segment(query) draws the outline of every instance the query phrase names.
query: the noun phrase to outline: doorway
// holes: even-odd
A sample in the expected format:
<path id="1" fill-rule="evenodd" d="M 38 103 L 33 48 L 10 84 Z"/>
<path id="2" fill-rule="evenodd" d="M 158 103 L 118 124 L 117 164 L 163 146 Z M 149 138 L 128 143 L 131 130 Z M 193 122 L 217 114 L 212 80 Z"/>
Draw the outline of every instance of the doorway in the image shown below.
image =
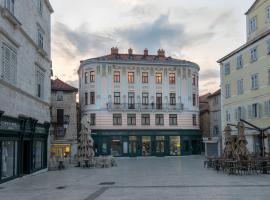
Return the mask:
<path id="1" fill-rule="evenodd" d="M 22 169 L 23 174 L 30 174 L 30 169 L 31 171 L 30 166 L 31 162 L 30 161 L 30 152 L 31 154 L 30 147 L 30 141 L 26 140 L 24 141 L 23 142 L 23 154 L 22 159 L 23 167 L 23 171 Z"/>
<path id="2" fill-rule="evenodd" d="M 137 155 L 137 137 L 135 136 L 129 136 L 129 155 L 132 157 L 136 157 Z"/>
<path id="3" fill-rule="evenodd" d="M 156 156 L 164 156 L 165 154 L 165 137 L 163 136 L 156 136 Z"/>
<path id="4" fill-rule="evenodd" d="M 151 136 L 142 136 L 142 156 L 151 156 Z"/>

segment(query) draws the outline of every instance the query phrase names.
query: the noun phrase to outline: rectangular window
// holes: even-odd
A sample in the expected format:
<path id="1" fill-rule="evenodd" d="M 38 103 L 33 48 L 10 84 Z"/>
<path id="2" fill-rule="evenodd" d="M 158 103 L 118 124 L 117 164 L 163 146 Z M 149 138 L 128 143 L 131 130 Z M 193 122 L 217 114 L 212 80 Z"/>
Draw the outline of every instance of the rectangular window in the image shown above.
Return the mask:
<path id="1" fill-rule="evenodd" d="M 141 117 L 141 125 L 150 125 L 150 114 L 142 114 Z"/>
<path id="2" fill-rule="evenodd" d="M 85 72 L 85 84 L 89 83 L 88 82 L 88 72 Z"/>
<path id="3" fill-rule="evenodd" d="M 251 83 L 251 89 L 253 89 L 254 90 L 259 88 L 259 84 L 258 80 L 259 76 L 258 78 L 259 75 L 257 74 L 253 74 L 251 77 L 251 81 L 252 85 Z"/>
<path id="4" fill-rule="evenodd" d="M 148 105 L 149 103 L 149 94 L 147 93 L 142 93 L 142 104 L 144 105 Z"/>
<path id="5" fill-rule="evenodd" d="M 120 100 L 121 102 L 120 97 L 120 92 L 114 92 L 114 104 L 120 104 Z"/>
<path id="6" fill-rule="evenodd" d="M 1 77 L 6 81 L 12 84 L 16 84 L 17 74 L 17 55 L 15 51 L 14 51 L 10 48 L 7 45 L 3 44 L 2 49 L 3 49 L 2 60 L 2 72 Z"/>
<path id="7" fill-rule="evenodd" d="M 176 105 L 176 94 L 174 93 L 170 93 L 170 105 Z"/>
<path id="8" fill-rule="evenodd" d="M 169 117 L 169 124 L 172 125 L 177 125 L 177 114 L 170 114 Z"/>
<path id="9" fill-rule="evenodd" d="M 85 105 L 88 105 L 88 94 L 89 93 L 85 92 Z"/>
<path id="10" fill-rule="evenodd" d="M 237 80 L 237 94 L 239 95 L 243 94 L 244 90 L 243 89 L 243 79 L 239 80 Z"/>
<path id="11" fill-rule="evenodd" d="M 14 16 L 14 0 L 5 0 L 5 8 L 8 9 Z"/>
<path id="12" fill-rule="evenodd" d="M 90 92 L 90 104 L 95 104 L 95 92 Z"/>
<path id="13" fill-rule="evenodd" d="M 135 93 L 133 92 L 128 92 L 128 109 L 135 109 Z"/>
<path id="14" fill-rule="evenodd" d="M 162 82 L 162 73 L 156 73 L 156 82 L 157 84 L 161 84 Z"/>
<path id="15" fill-rule="evenodd" d="M 196 94 L 193 94 L 193 106 L 196 106 Z"/>
<path id="16" fill-rule="evenodd" d="M 162 93 L 156 93 L 156 109 L 162 109 Z"/>
<path id="17" fill-rule="evenodd" d="M 231 96 L 230 88 L 230 84 L 226 84 L 225 87 L 225 97 L 228 98 Z"/>
<path id="18" fill-rule="evenodd" d="M 258 118 L 259 116 L 259 106 L 256 102 L 255 104 L 252 104 L 252 117 L 254 118 Z"/>
<path id="19" fill-rule="evenodd" d="M 219 133 L 219 127 L 218 126 L 214 126 L 214 130 L 213 131 L 214 135 L 218 135 Z"/>
<path id="20" fill-rule="evenodd" d="M 93 125 L 91 126 L 96 125 L 96 114 L 95 113 L 91 113 L 90 116 L 90 125 Z"/>
<path id="21" fill-rule="evenodd" d="M 57 124 L 62 125 L 64 124 L 64 109 L 57 109 Z"/>
<path id="22" fill-rule="evenodd" d="M 224 66 L 224 73 L 225 75 L 229 75 L 230 73 L 230 63 L 226 63 Z"/>
<path id="23" fill-rule="evenodd" d="M 250 19 L 249 22 L 249 33 L 250 33 L 254 32 L 257 28 L 257 17 L 254 17 Z"/>
<path id="24" fill-rule="evenodd" d="M 43 15 L 43 0 L 38 0 L 38 11 L 41 16 Z"/>
<path id="25" fill-rule="evenodd" d="M 142 83 L 148 83 L 148 72 L 142 72 Z"/>
<path id="26" fill-rule="evenodd" d="M 192 85 L 195 86 L 196 86 L 196 75 L 194 73 L 192 76 Z"/>
<path id="27" fill-rule="evenodd" d="M 122 125 L 122 114 L 113 114 L 113 125 Z"/>
<path id="28" fill-rule="evenodd" d="M 44 34 L 43 30 L 39 27 L 38 28 L 38 44 L 37 44 L 39 48 L 43 49 L 44 45 L 43 47 Z"/>
<path id="29" fill-rule="evenodd" d="M 192 117 L 193 126 L 196 126 L 197 124 L 197 119 L 196 114 L 193 114 Z"/>
<path id="30" fill-rule="evenodd" d="M 266 49 L 268 56 L 270 53 L 270 39 L 268 39 L 267 42 L 267 49 Z"/>
<path id="31" fill-rule="evenodd" d="M 156 113 L 155 118 L 156 125 L 164 125 L 164 115 L 162 114 L 157 114 Z"/>
<path id="32" fill-rule="evenodd" d="M 36 96 L 43 99 L 44 97 L 44 74 L 41 70 L 37 70 L 36 75 Z"/>
<path id="33" fill-rule="evenodd" d="M 239 120 L 243 118 L 242 114 L 243 115 L 242 111 L 242 107 L 237 107 L 235 115 L 236 121 L 241 121 Z"/>
<path id="34" fill-rule="evenodd" d="M 63 91 L 57 91 L 56 94 L 57 95 L 56 98 L 57 101 L 63 101 Z"/>
<path id="35" fill-rule="evenodd" d="M 136 114 L 127 114 L 127 125 L 136 125 Z"/>
<path id="36" fill-rule="evenodd" d="M 230 116 L 230 112 L 228 111 L 226 111 L 226 121 L 229 122 L 231 121 Z"/>
<path id="37" fill-rule="evenodd" d="M 268 83 L 270 86 L 270 69 L 268 69 Z"/>
<path id="38" fill-rule="evenodd" d="M 175 73 L 169 73 L 169 84 L 175 84 Z"/>
<path id="39" fill-rule="evenodd" d="M 237 69 L 239 69 L 243 68 L 243 57 L 244 56 L 240 55 L 238 56 L 237 57 Z"/>
<path id="40" fill-rule="evenodd" d="M 257 60 L 258 58 L 258 54 L 257 47 L 253 47 L 255 48 L 250 49 L 250 61 L 253 62 Z"/>
<path id="41" fill-rule="evenodd" d="M 128 83 L 134 83 L 134 72 L 128 72 Z"/>
<path id="42" fill-rule="evenodd" d="M 120 71 L 114 71 L 114 82 L 116 83 L 120 83 Z"/>
<path id="43" fill-rule="evenodd" d="M 90 73 L 90 82 L 95 82 L 95 73 L 96 72 L 92 71 Z"/>

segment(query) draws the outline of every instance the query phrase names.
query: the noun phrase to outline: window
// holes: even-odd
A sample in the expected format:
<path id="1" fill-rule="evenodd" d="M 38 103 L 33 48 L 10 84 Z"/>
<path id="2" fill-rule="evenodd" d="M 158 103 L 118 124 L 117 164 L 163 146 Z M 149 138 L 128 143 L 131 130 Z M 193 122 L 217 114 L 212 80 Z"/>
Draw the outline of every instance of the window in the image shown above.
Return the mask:
<path id="1" fill-rule="evenodd" d="M 162 114 L 156 114 L 155 116 L 156 118 L 155 123 L 156 121 L 156 125 L 164 125 L 164 115 Z"/>
<path id="2" fill-rule="evenodd" d="M 122 125 L 122 115 L 120 114 L 113 114 L 113 125 Z"/>
<path id="3" fill-rule="evenodd" d="M 193 94 L 193 106 L 196 106 L 196 94 Z"/>
<path id="4" fill-rule="evenodd" d="M 270 116 L 270 100 L 269 100 L 265 102 L 265 114 L 266 116 Z"/>
<path id="5" fill-rule="evenodd" d="M 135 93 L 133 92 L 128 92 L 128 109 L 135 109 Z"/>
<path id="6" fill-rule="evenodd" d="M 62 125 L 64 124 L 64 109 L 57 109 L 57 124 Z"/>
<path id="7" fill-rule="evenodd" d="M 226 121 L 229 122 L 231 121 L 230 114 L 230 112 L 228 111 L 226 111 Z"/>
<path id="8" fill-rule="evenodd" d="M 93 125 L 91 126 L 96 125 L 96 114 L 95 113 L 91 113 L 90 116 L 90 125 Z"/>
<path id="9" fill-rule="evenodd" d="M 175 84 L 175 73 L 170 73 L 169 76 L 169 84 Z"/>
<path id="10" fill-rule="evenodd" d="M 268 69 L 268 83 L 270 86 L 270 69 Z"/>
<path id="11" fill-rule="evenodd" d="M 250 19 L 249 22 L 249 33 L 250 33 L 254 32 L 257 28 L 257 19 L 258 18 L 254 17 Z"/>
<path id="12" fill-rule="evenodd" d="M 238 56 L 237 57 L 237 69 L 241 69 L 243 66 L 243 57 L 244 56 L 240 55 Z"/>
<path id="13" fill-rule="evenodd" d="M 270 39 L 268 39 L 267 42 L 267 50 L 266 48 L 267 52 L 268 56 L 270 53 Z"/>
<path id="14" fill-rule="evenodd" d="M 224 67 L 224 71 L 225 75 L 229 75 L 230 73 L 230 63 L 226 63 Z"/>
<path id="15" fill-rule="evenodd" d="M 63 101 L 63 91 L 57 91 L 56 96 L 57 94 L 57 96 L 56 100 L 59 101 Z"/>
<path id="16" fill-rule="evenodd" d="M 244 90 L 243 89 L 243 79 L 239 80 L 237 80 L 237 94 L 239 95 L 243 94 Z"/>
<path id="17" fill-rule="evenodd" d="M 95 82 L 95 73 L 96 72 L 92 71 L 90 73 L 90 82 Z"/>
<path id="18" fill-rule="evenodd" d="M 142 83 L 148 83 L 148 72 L 142 72 Z"/>
<path id="19" fill-rule="evenodd" d="M 177 125 L 177 114 L 170 114 L 169 117 L 169 124 L 172 125 Z"/>
<path id="20" fill-rule="evenodd" d="M 136 114 L 127 114 L 127 125 L 136 125 Z"/>
<path id="21" fill-rule="evenodd" d="M 88 105 L 88 94 L 89 93 L 85 92 L 85 105 Z"/>
<path id="22" fill-rule="evenodd" d="M 228 98 L 231 96 L 230 88 L 230 84 L 226 84 L 225 87 L 225 97 Z"/>
<path id="23" fill-rule="evenodd" d="M 42 16 L 43 12 L 43 0 L 38 0 L 38 11 L 41 16 Z"/>
<path id="24" fill-rule="evenodd" d="M 251 87 L 253 90 L 256 89 L 260 88 L 259 87 L 258 78 L 258 74 L 253 74 L 251 77 L 251 83 L 252 81 Z"/>
<path id="25" fill-rule="evenodd" d="M 267 20 L 270 21 L 270 6 L 266 8 L 268 9 L 266 10 L 267 14 Z"/>
<path id="26" fill-rule="evenodd" d="M 90 104 L 95 104 L 95 92 L 90 92 Z"/>
<path id="27" fill-rule="evenodd" d="M 218 135 L 219 133 L 219 128 L 216 124 L 216 127 L 215 125 L 213 131 L 214 135 Z"/>
<path id="28" fill-rule="evenodd" d="M 176 105 L 176 94 L 174 93 L 170 93 L 170 105 Z"/>
<path id="29" fill-rule="evenodd" d="M 250 61 L 253 62 L 257 60 L 258 56 L 257 53 L 258 55 L 257 51 L 257 47 L 253 47 L 255 48 L 250 49 Z"/>
<path id="30" fill-rule="evenodd" d="M 141 117 L 141 125 L 150 125 L 150 114 L 142 114 Z"/>
<path id="31" fill-rule="evenodd" d="M 44 74 L 41 70 L 37 70 L 36 75 L 36 96 L 40 98 L 44 98 Z"/>
<path id="32" fill-rule="evenodd" d="M 193 114 L 192 117 L 193 126 L 196 126 L 197 124 L 196 114 Z"/>
<path id="33" fill-rule="evenodd" d="M 16 141 L 5 141 L 5 140 L 0 143 L 2 145 L 2 149 L 0 153 L 1 159 L 2 159 L 1 166 L 2 164 L 0 174 L 1 174 L 0 179 L 6 179 L 14 176 L 17 175 L 18 168 L 17 164 L 17 160 L 18 154 L 17 156 L 18 150 L 18 142 Z"/>
<path id="34" fill-rule="evenodd" d="M 147 93 L 142 93 L 142 104 L 144 105 L 148 105 L 149 103 L 149 94 Z"/>
<path id="35" fill-rule="evenodd" d="M 156 82 L 157 84 L 161 84 L 162 82 L 162 73 L 156 73 Z"/>
<path id="36" fill-rule="evenodd" d="M 5 8 L 8 9 L 14 16 L 14 0 L 5 0 Z"/>
<path id="37" fill-rule="evenodd" d="M 235 111 L 235 117 L 236 121 L 241 121 L 239 120 L 243 118 L 242 114 L 243 115 L 242 107 L 237 107 L 237 109 Z"/>
<path id="38" fill-rule="evenodd" d="M 252 108 L 251 113 L 252 118 L 259 118 L 259 107 L 258 103 L 253 103 L 255 104 L 252 104 L 251 110 Z"/>
<path id="39" fill-rule="evenodd" d="M 120 92 L 114 92 L 114 104 L 120 104 L 120 100 L 121 102 L 120 97 Z"/>
<path id="40" fill-rule="evenodd" d="M 14 51 L 10 48 L 7 45 L 3 44 L 2 49 L 3 49 L 2 62 L 2 72 L 1 77 L 6 81 L 12 84 L 16 84 L 17 74 L 17 55 L 15 51 Z"/>
<path id="41" fill-rule="evenodd" d="M 85 72 L 85 84 L 89 83 L 88 82 L 88 72 Z"/>
<path id="42" fill-rule="evenodd" d="M 219 97 L 217 96 L 216 95 L 213 99 L 213 105 L 218 105 L 219 101 Z"/>
<path id="43" fill-rule="evenodd" d="M 196 86 L 196 75 L 194 73 L 192 76 L 192 85 L 195 86 Z"/>
<path id="44" fill-rule="evenodd" d="M 42 27 L 38 27 L 38 43 L 37 44 L 39 48 L 43 49 L 43 43 L 44 37 L 44 33 L 41 28 Z"/>
<path id="45" fill-rule="evenodd" d="M 162 109 L 162 93 L 156 93 L 156 109 Z"/>
<path id="46" fill-rule="evenodd" d="M 114 82 L 116 83 L 120 83 L 120 71 L 114 71 Z"/>
<path id="47" fill-rule="evenodd" d="M 128 83 L 134 83 L 134 72 L 128 72 Z"/>

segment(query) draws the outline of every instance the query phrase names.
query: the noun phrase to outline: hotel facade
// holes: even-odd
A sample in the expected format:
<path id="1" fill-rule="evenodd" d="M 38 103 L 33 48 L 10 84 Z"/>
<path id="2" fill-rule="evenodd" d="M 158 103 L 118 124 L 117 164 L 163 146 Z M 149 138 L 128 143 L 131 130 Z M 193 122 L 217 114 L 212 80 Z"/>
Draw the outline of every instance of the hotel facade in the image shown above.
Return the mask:
<path id="1" fill-rule="evenodd" d="M 166 57 L 164 50 L 158 50 L 157 55 L 149 55 L 146 48 L 142 54 L 133 54 L 132 49 L 129 49 L 127 54 L 120 54 L 117 48 L 111 48 L 111 54 L 104 56 L 81 61 L 79 71 L 79 94 L 81 114 L 89 116 L 93 136 L 95 143 L 95 150 L 97 155 L 130 156 L 175 156 L 195 154 L 199 154 L 201 150 L 201 143 L 202 139 L 199 127 L 198 87 L 199 67 L 197 64 L 187 61 Z"/>
<path id="2" fill-rule="evenodd" d="M 270 126 L 270 0 L 256 0 L 246 14 L 247 42 L 243 45 L 218 61 L 220 64 L 221 82 L 222 131 L 227 124 L 237 124 L 242 119 L 247 121 L 261 128 L 266 128 Z M 262 143 L 258 131 L 250 130 L 246 130 L 246 135 L 248 142 L 248 148 L 251 153 L 261 154 L 262 149 Z M 265 151 L 269 152 L 270 139 L 269 135 L 270 131 L 265 133 L 267 137 L 264 139 L 265 147 Z"/>

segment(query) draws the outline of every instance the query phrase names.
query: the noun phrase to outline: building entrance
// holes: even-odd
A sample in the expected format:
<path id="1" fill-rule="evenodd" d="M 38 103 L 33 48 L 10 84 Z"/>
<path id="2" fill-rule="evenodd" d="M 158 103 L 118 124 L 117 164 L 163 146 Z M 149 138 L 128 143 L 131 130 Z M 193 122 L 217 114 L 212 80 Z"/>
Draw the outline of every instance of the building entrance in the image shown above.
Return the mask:
<path id="1" fill-rule="evenodd" d="M 132 156 L 137 156 L 137 137 L 135 136 L 130 136 L 129 139 L 129 155 Z"/>
<path id="2" fill-rule="evenodd" d="M 165 137 L 163 136 L 156 136 L 156 156 L 164 156 L 165 154 Z"/>
<path id="3" fill-rule="evenodd" d="M 151 156 L 151 136 L 142 136 L 142 156 Z"/>
<path id="4" fill-rule="evenodd" d="M 23 142 L 23 154 L 22 159 L 23 157 L 23 171 L 22 169 L 23 174 L 30 174 L 30 163 L 31 165 L 30 158 L 30 153 L 31 155 L 30 148 L 30 141 L 26 140 L 24 141 Z"/>

